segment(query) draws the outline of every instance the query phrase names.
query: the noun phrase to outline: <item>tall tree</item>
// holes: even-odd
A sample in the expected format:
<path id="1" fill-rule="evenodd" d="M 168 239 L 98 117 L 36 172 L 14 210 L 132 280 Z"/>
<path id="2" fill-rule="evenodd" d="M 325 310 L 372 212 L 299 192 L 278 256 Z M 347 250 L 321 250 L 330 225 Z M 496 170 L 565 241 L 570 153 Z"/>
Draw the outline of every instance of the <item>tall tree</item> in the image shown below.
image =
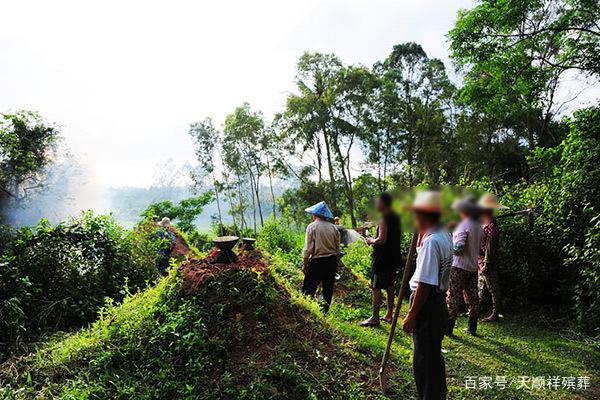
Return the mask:
<path id="1" fill-rule="evenodd" d="M 219 194 L 222 188 L 221 184 L 217 179 L 215 167 L 215 152 L 218 147 L 220 135 L 210 118 L 207 118 L 203 121 L 194 123 L 190 125 L 189 134 L 192 138 L 194 142 L 194 148 L 196 156 L 201 168 L 201 171 L 210 176 L 216 201 L 220 228 L 220 232 L 223 228 L 223 221 L 221 209 L 221 204 Z M 198 174 L 197 169 L 192 172 L 192 178 L 196 185 L 204 178 Z"/>
<path id="2" fill-rule="evenodd" d="M 406 182 L 410 187 L 415 184 L 420 165 L 426 160 L 434 165 L 424 165 L 430 174 L 432 169 L 441 167 L 439 161 L 431 155 L 432 149 L 438 149 L 437 155 L 444 155 L 439 150 L 445 143 L 443 137 L 446 132 L 447 124 L 448 103 L 451 102 L 453 88 L 447 76 L 442 62 L 436 59 L 430 59 L 420 45 L 413 43 L 395 45 L 393 50 L 384 62 L 373 67 L 379 76 L 379 84 L 376 92 L 379 98 L 376 103 L 375 114 L 379 126 L 386 131 L 385 136 L 388 144 L 393 145 L 393 155 L 398 164 L 404 167 Z"/>
<path id="3" fill-rule="evenodd" d="M 597 76 L 600 72 L 600 3 L 596 0 L 480 0 L 477 6 L 470 10 L 460 12 L 456 25 L 449 33 L 453 60 L 466 71 L 465 84 L 460 97 L 463 101 L 488 115 L 504 121 L 503 126 L 510 129 L 512 134 L 525 139 L 531 150 L 537 145 L 555 145 L 561 140 L 552 128 L 551 119 L 558 113 L 560 105 L 556 104 L 556 94 L 564 72 L 568 70 L 574 70 Z"/>
<path id="4" fill-rule="evenodd" d="M 336 81 L 342 68 L 342 63 L 335 55 L 307 52 L 302 55 L 297 65 L 297 72 L 296 79 L 297 93 L 288 96 L 286 111 L 284 115 L 290 142 L 288 147 L 293 154 L 299 152 L 304 159 L 313 158 L 311 165 L 316 169 L 319 182 L 324 182 L 324 164 L 330 187 L 328 201 L 335 211 L 337 207 L 338 197 L 336 191 L 336 177 L 335 164 L 332 142 L 333 133 L 331 110 L 336 102 Z"/>
<path id="5" fill-rule="evenodd" d="M 13 114 L 0 114 L 0 221 L 6 220 L 6 213 L 11 202 L 21 202 L 28 197 L 29 193 L 44 186 L 47 166 L 52 162 L 57 142 L 59 138 L 59 132 L 56 127 L 47 123 L 37 113 L 26 111 L 21 111 Z"/>
<path id="6" fill-rule="evenodd" d="M 225 122 L 223 143 L 224 159 L 227 166 L 238 174 L 238 186 L 241 197 L 242 177 L 245 177 L 250 188 L 251 200 L 253 207 L 253 225 L 255 233 L 257 232 L 256 211 L 258 210 L 261 226 L 264 221 L 259 191 L 261 177 L 265 170 L 260 144 L 265 131 L 265 123 L 261 112 L 252 111 L 248 103 L 244 103 L 231 114 L 227 116 Z"/>

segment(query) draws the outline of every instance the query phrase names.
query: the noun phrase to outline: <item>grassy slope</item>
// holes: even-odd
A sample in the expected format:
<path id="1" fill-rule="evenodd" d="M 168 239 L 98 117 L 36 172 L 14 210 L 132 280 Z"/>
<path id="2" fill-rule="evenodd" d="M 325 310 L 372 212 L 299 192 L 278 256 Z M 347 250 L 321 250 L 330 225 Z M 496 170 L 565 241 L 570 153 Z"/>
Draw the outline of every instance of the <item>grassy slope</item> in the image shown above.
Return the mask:
<path id="1" fill-rule="evenodd" d="M 466 318 L 459 319 L 455 338 L 445 338 L 443 345 L 448 372 L 449 399 L 514 399 L 599 398 L 600 344 L 589 339 L 572 337 L 541 327 L 535 315 L 522 315 L 504 319 L 500 324 L 480 324 L 480 337 L 472 337 L 461 330 L 466 326 Z M 384 350 L 390 326 L 385 324 L 378 328 L 366 329 L 358 326 L 357 322 L 370 316 L 370 292 L 367 282 L 353 274 L 350 270 L 344 270 L 334 298 L 334 304 L 327 319 L 355 341 L 366 353 L 377 355 L 371 360 L 372 366 L 368 374 L 376 375 L 380 356 Z M 509 382 L 522 376 L 589 376 L 593 383 L 593 388 L 580 392 L 548 389 L 525 390 L 515 388 L 477 390 L 465 389 L 464 379 L 468 376 L 487 377 L 506 376 Z M 390 380 L 392 384 L 390 398 L 415 398 L 414 387 L 411 369 L 412 344 L 409 336 L 398 330 L 394 340 L 392 361 L 395 371 Z M 299 268 L 280 256 L 273 256 L 276 275 L 291 291 L 297 291 L 302 278 Z M 405 301 L 404 312 L 408 308 Z"/>
<path id="2" fill-rule="evenodd" d="M 206 282 L 191 296 L 181 291 L 181 278 L 174 272 L 155 287 L 127 298 L 123 304 L 107 308 L 99 320 L 88 328 L 44 346 L 35 354 L 0 367 L 0 399 L 241 399 L 374 398 L 379 395 L 363 373 L 371 357 L 360 353 L 347 343 L 346 337 L 330 327 L 314 306 L 303 299 L 295 300 L 269 276 L 263 276 L 251 271 L 227 271 Z"/>
<path id="3" fill-rule="evenodd" d="M 107 308 L 97 323 L 75 334 L 46 345 L 35 354 L 10 365 L 0 366 L 0 386 L 9 382 L 14 390 L 0 391 L 0 399 L 51 398 L 74 399 L 153 399 L 157 398 L 190 399 L 213 398 L 244 399 L 282 398 L 291 399 L 320 398 L 359 399 L 380 397 L 377 391 L 377 367 L 386 342 L 389 326 L 366 330 L 357 326 L 357 322 L 369 314 L 370 295 L 367 282 L 347 270 L 343 271 L 330 314 L 323 317 L 315 303 L 301 296 L 297 289 L 303 277 L 296 265 L 280 256 L 272 256 L 274 281 L 269 277 L 263 279 L 250 272 L 224 274 L 205 285 L 193 296 L 182 295 L 179 276 L 173 274 L 153 288 L 129 298 L 121 305 Z M 514 317 L 501 323 L 481 326 L 481 337 L 473 338 L 460 331 L 466 321 L 459 321 L 458 337 L 444 341 L 449 379 L 450 398 L 481 398 L 498 399 L 527 398 L 550 399 L 598 398 L 591 390 L 581 393 L 548 390 L 526 391 L 514 389 L 494 390 L 465 390 L 463 380 L 465 376 L 505 376 L 512 378 L 522 375 L 598 376 L 600 353 L 598 345 L 545 329 L 529 320 Z M 415 398 L 414 385 L 411 373 L 411 342 L 407 335 L 399 331 L 394 340 L 390 398 Z"/>

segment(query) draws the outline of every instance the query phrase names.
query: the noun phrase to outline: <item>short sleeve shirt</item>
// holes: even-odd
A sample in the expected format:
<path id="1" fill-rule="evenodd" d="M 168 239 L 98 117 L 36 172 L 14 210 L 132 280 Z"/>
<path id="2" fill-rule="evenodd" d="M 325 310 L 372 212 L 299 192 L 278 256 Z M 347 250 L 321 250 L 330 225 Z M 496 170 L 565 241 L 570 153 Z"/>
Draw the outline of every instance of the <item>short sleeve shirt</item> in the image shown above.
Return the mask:
<path id="1" fill-rule="evenodd" d="M 453 234 L 453 240 L 454 246 L 459 245 L 463 247 L 462 255 L 454 255 L 452 266 L 463 269 L 467 271 L 474 272 L 478 271 L 478 262 L 483 236 L 483 229 L 480 223 L 469 218 L 466 218 L 458 225 Z"/>
<path id="2" fill-rule="evenodd" d="M 452 259 L 452 241 L 449 232 L 444 229 L 437 229 L 426 233 L 421 245 L 417 249 L 417 258 L 415 271 L 410 281 L 410 286 L 411 290 L 415 291 L 419 283 L 423 283 L 438 287 L 440 290 L 445 291 L 448 284 L 446 274 L 441 273 L 441 271 L 448 271 L 451 265 Z"/>

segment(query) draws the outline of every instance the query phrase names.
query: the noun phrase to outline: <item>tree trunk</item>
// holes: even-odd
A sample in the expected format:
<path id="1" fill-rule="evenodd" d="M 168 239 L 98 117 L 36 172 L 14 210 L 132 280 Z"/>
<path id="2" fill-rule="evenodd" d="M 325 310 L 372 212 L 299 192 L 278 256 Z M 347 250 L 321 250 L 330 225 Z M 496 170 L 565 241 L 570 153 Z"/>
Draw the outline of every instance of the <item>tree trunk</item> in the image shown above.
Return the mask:
<path id="1" fill-rule="evenodd" d="M 267 161 L 266 159 L 267 164 L 269 180 L 270 191 L 272 198 L 272 203 L 273 215 L 275 219 L 277 219 L 276 210 L 276 201 L 273 188 L 272 177 L 272 173 L 270 165 L 270 161 L 268 157 L 267 156 Z"/>
<path id="2" fill-rule="evenodd" d="M 352 191 L 352 185 L 350 171 L 350 157 L 344 158 L 341 151 L 339 144 L 336 138 L 332 138 L 332 143 L 337 155 L 340 164 L 340 168 L 344 182 L 345 191 L 346 197 L 348 201 L 348 206 L 351 219 L 352 227 L 356 229 L 357 223 L 354 211 L 354 199 Z"/>
<path id="3" fill-rule="evenodd" d="M 252 200 L 253 218 L 253 228 L 255 236 L 256 236 L 257 232 L 256 217 L 256 204 L 254 194 L 254 190 L 253 185 L 254 187 L 254 181 L 251 173 L 249 173 L 250 189 L 251 196 Z"/>
<path id="4" fill-rule="evenodd" d="M 239 200 L 239 208 L 241 223 L 241 228 L 242 232 L 244 230 L 246 226 L 246 222 L 244 216 L 243 197 L 242 192 L 241 181 L 238 176 L 238 183 L 237 181 L 238 186 Z"/>
<path id="5" fill-rule="evenodd" d="M 217 186 L 217 182 L 216 179 L 213 173 L 213 187 L 215 195 L 215 197 L 217 205 L 219 221 L 220 226 L 219 229 L 221 235 L 223 230 L 223 225 L 221 209 L 219 195 L 219 190 Z"/>
<path id="6" fill-rule="evenodd" d="M 337 200 L 335 182 L 335 178 L 331 153 L 330 137 L 324 129 L 323 133 L 326 150 L 327 159 L 329 175 L 331 191 L 331 204 L 332 208 L 337 209 Z"/>
<path id="7" fill-rule="evenodd" d="M 257 175 L 256 181 L 254 185 L 256 195 L 256 199 L 258 206 L 261 228 L 264 224 L 264 220 L 263 215 L 262 208 L 259 195 L 259 189 L 260 175 Z"/>
<path id="8" fill-rule="evenodd" d="M 233 224 L 235 230 L 237 230 L 237 223 L 234 210 L 234 206 L 233 199 L 231 191 L 231 187 L 228 180 L 227 175 L 223 174 L 224 178 L 227 196 L 229 204 L 229 214 L 231 215 Z"/>

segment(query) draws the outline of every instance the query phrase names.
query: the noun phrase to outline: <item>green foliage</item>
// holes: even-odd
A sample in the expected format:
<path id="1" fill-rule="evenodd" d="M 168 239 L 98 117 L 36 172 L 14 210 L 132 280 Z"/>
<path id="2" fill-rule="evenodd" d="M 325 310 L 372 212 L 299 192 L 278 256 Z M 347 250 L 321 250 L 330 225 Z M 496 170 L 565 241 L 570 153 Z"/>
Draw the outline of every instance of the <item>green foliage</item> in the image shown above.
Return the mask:
<path id="1" fill-rule="evenodd" d="M 213 196 L 211 192 L 206 192 L 200 195 L 181 200 L 177 205 L 168 200 L 152 203 L 142 212 L 141 216 L 149 220 L 156 218 L 169 217 L 182 231 L 190 231 L 195 229 L 194 221 L 196 217 L 202 213 L 205 206 L 213 200 Z"/>
<path id="2" fill-rule="evenodd" d="M 466 68 L 465 84 L 461 92 L 461 100 L 484 114 L 493 123 L 497 125 L 498 135 L 506 128 L 514 137 L 526 140 L 531 150 L 537 145 L 543 146 L 559 144 L 560 132 L 553 127 L 552 119 L 557 110 L 555 94 L 565 71 L 572 70 L 589 74 L 600 74 L 600 33 L 597 22 L 600 17 L 600 3 L 595 0 L 480 0 L 474 8 L 460 12 L 455 26 L 449 33 L 453 58 L 461 66 Z"/>
<path id="3" fill-rule="evenodd" d="M 372 262 L 372 248 L 361 241 L 356 242 L 351 244 L 343 250 L 343 257 L 341 261 L 355 273 L 364 278 L 370 279 L 371 266 Z"/>
<path id="4" fill-rule="evenodd" d="M 294 234 L 290 231 L 288 223 L 283 219 L 279 219 L 269 218 L 262 227 L 257 238 L 257 245 L 261 248 L 273 254 L 284 254 L 288 257 L 293 258 L 301 258 L 302 242 L 301 243 L 302 238 Z"/>
<path id="5" fill-rule="evenodd" d="M 538 150 L 532 157 L 532 164 L 541 169 L 537 172 L 543 177 L 526 191 L 526 195 L 533 199 L 541 211 L 539 221 L 544 229 L 543 233 L 561 253 L 560 261 L 569 258 L 569 284 L 575 286 L 574 308 L 581 323 L 597 330 L 600 325 L 600 304 L 598 300 L 600 293 L 600 287 L 596 284 L 600 276 L 600 265 L 592 247 L 597 240 L 597 218 L 600 207 L 600 171 L 598 167 L 598 155 L 600 151 L 600 107 L 578 111 L 569 123 L 570 132 L 561 145 L 554 149 Z"/>
<path id="6" fill-rule="evenodd" d="M 600 333 L 600 225 L 600 219 L 597 215 L 591 222 L 593 225 L 586 229 L 585 238 L 583 245 L 579 247 L 568 245 L 566 249 L 569 255 L 568 264 L 580 270 L 580 280 L 575 284 L 573 300 L 575 305 L 574 309 L 579 325 L 588 331 L 596 334 Z"/>
<path id="7" fill-rule="evenodd" d="M 181 292 L 181 280 L 174 269 L 169 277 L 163 280 L 155 287 L 127 298 L 121 305 L 104 307 L 100 320 L 91 326 L 58 342 L 47 344 L 35 355 L 20 363 L 24 375 L 13 377 L 4 393 L 12 393 L 16 398 L 61 399 L 85 398 L 138 399 L 299 399 L 334 398 L 345 399 L 366 398 L 366 389 L 352 383 L 360 371 L 347 371 L 350 350 L 338 345 L 340 340 L 328 326 L 323 326 L 304 310 L 291 302 L 287 294 L 269 276 L 260 278 L 251 271 L 227 272 L 214 277 L 191 295 Z"/>
<path id="8" fill-rule="evenodd" d="M 19 201 L 26 197 L 30 191 L 43 186 L 45 169 L 51 161 L 55 144 L 60 136 L 56 127 L 48 124 L 35 112 L 21 111 L 14 114 L 0 114 L 0 222 L 6 218 L 5 213 L 10 201 Z"/>
<path id="9" fill-rule="evenodd" d="M 600 294 L 597 282 L 600 276 L 600 265 L 594 251 L 597 232 L 598 200 L 600 196 L 600 172 L 597 167 L 600 150 L 600 109 L 596 107 L 577 112 L 573 119 L 565 121 L 570 131 L 560 145 L 554 148 L 537 148 L 527 160 L 534 177 L 532 181 L 500 187 L 503 202 L 513 210 L 534 209 L 535 215 L 533 231 L 529 231 L 526 218 L 501 219 L 500 226 L 502 231 L 499 274 L 506 306 L 518 306 L 524 301 L 562 306 L 571 304 L 575 316 L 582 327 L 596 334 L 599 325 L 600 305 L 597 300 Z M 492 190 L 492 181 L 483 181 L 473 184 L 481 189 Z M 526 297 L 517 297 L 515 293 L 526 293 Z"/>
<path id="10" fill-rule="evenodd" d="M 0 306 L 4 312 L 0 314 L 0 327 L 13 342 L 22 334 L 34 335 L 38 330 L 61 329 L 77 326 L 94 319 L 98 311 L 105 303 L 106 298 L 117 300 L 123 299 L 127 290 L 135 291 L 146 286 L 147 282 L 155 277 L 156 242 L 145 240 L 138 233 L 124 230 L 108 216 L 94 215 L 89 211 L 76 218 L 54 226 L 43 219 L 36 227 L 25 227 L 17 230 L 12 249 L 0 258 Z"/>
<path id="11" fill-rule="evenodd" d="M 192 246 L 198 251 L 203 253 L 211 250 L 214 246 L 210 237 L 208 234 L 199 232 L 197 229 L 190 230 L 192 231 L 181 232 L 182 236 L 185 238 L 186 242 Z"/>

